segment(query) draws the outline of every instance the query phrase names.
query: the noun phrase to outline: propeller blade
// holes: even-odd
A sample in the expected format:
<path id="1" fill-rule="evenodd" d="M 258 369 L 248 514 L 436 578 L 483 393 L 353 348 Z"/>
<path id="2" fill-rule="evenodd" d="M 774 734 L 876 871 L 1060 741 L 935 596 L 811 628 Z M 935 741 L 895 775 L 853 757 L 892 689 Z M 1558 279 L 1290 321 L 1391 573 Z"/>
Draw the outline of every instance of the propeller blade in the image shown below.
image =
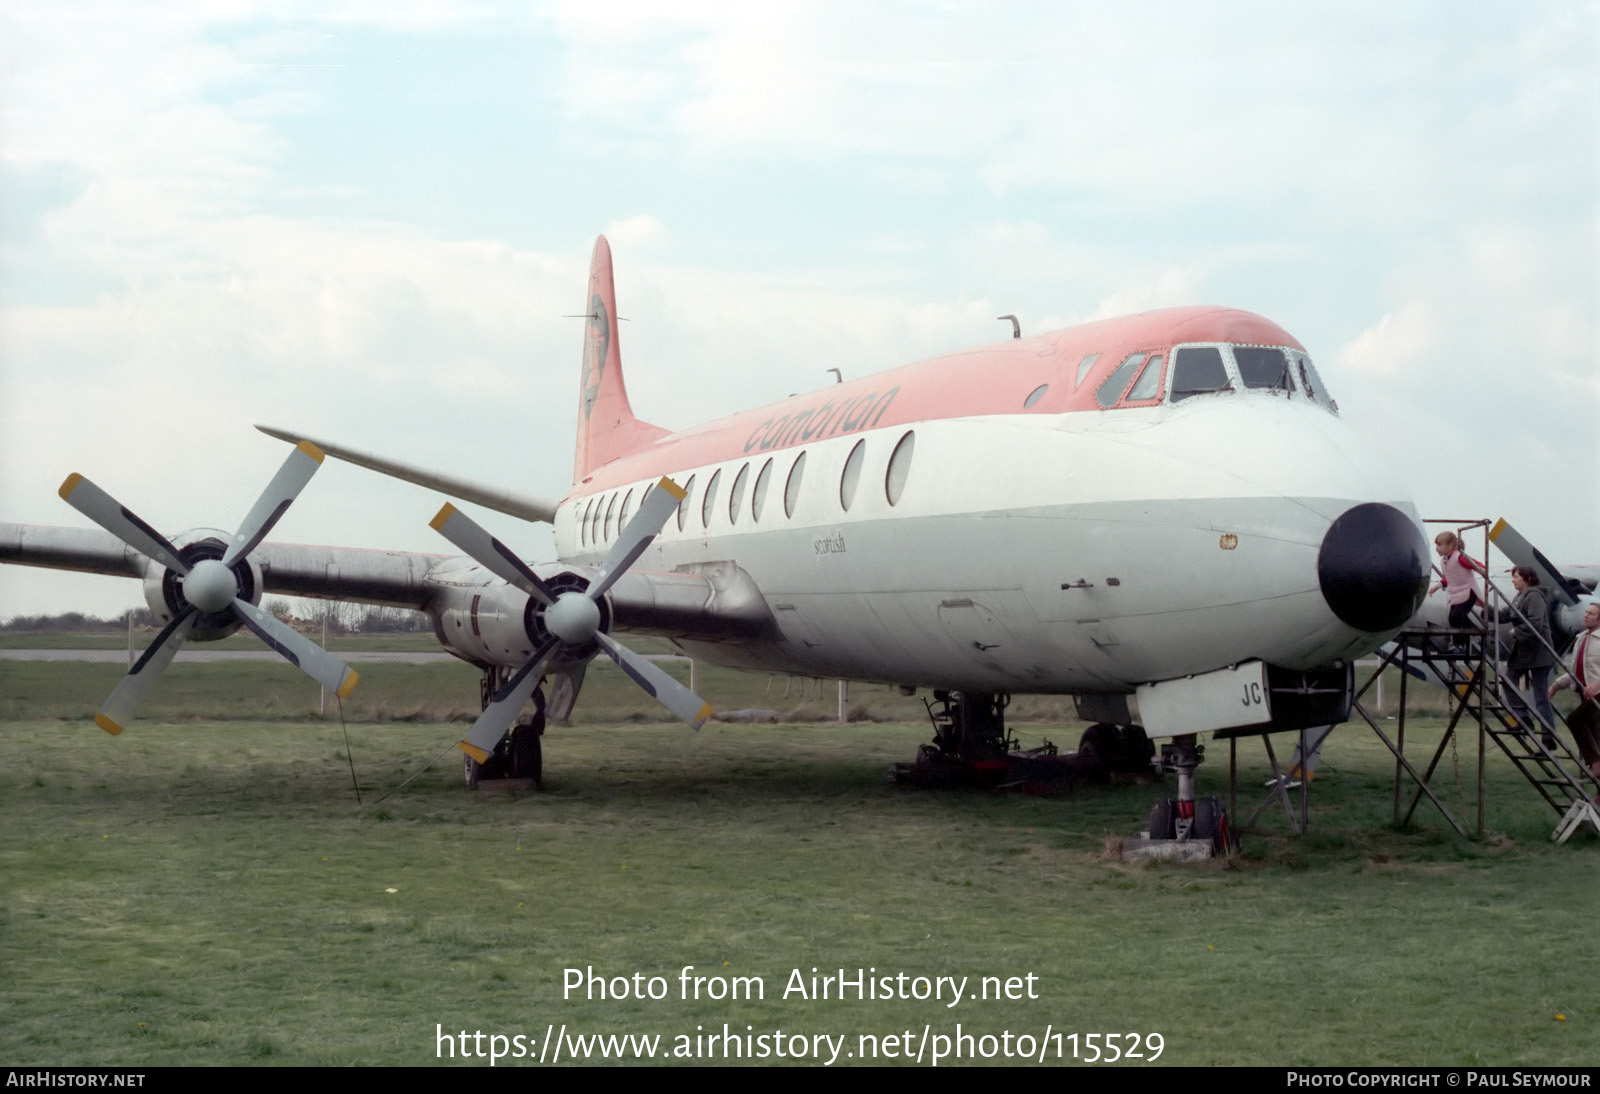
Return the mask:
<path id="1" fill-rule="evenodd" d="M 647 548 L 672 514 L 676 512 L 686 492 L 668 477 L 663 477 L 644 499 L 639 509 L 611 548 L 602 564 L 602 576 L 588 588 L 587 595 L 593 600 L 598 600 Z"/>
<path id="2" fill-rule="evenodd" d="M 503 686 L 477 720 L 467 736 L 458 744 L 458 748 L 481 764 L 487 762 L 492 752 L 512 726 L 517 715 L 529 700 L 543 676 L 544 664 L 560 642 L 552 637 L 535 652 L 514 677 Z"/>
<path id="3" fill-rule="evenodd" d="M 639 686 L 692 728 L 698 730 L 712 715 L 713 708 L 657 665 L 616 642 L 603 633 L 598 633 L 594 636 L 603 649 Z"/>
<path id="4" fill-rule="evenodd" d="M 181 575 L 187 575 L 190 569 L 179 556 L 177 548 L 158 532 L 81 474 L 73 473 L 65 481 L 58 492 L 61 497 L 81 513 L 141 553 Z"/>
<path id="5" fill-rule="evenodd" d="M 554 603 L 555 598 L 549 587 L 506 546 L 450 503 L 446 503 L 431 522 L 431 526 L 466 554 L 497 576 L 528 593 L 547 607 Z"/>
<path id="6" fill-rule="evenodd" d="M 341 661 L 267 612 L 237 597 L 230 605 L 239 620 L 293 665 L 342 698 L 348 696 L 358 683 L 358 675 Z"/>
<path id="7" fill-rule="evenodd" d="M 270 532 L 322 463 L 325 454 L 310 442 L 302 441 L 291 453 L 241 524 L 222 561 L 225 566 L 229 566 L 252 551 Z"/>
<path id="8" fill-rule="evenodd" d="M 175 616 L 157 636 L 118 685 L 95 718 L 96 725 L 112 735 L 120 734 L 132 721 L 138 706 L 155 682 L 161 677 L 192 630 L 199 616 L 191 606 Z"/>
<path id="9" fill-rule="evenodd" d="M 1532 568 L 1539 574 L 1541 584 L 1548 589 L 1554 590 L 1554 594 L 1561 603 L 1568 606 L 1575 605 L 1578 601 L 1571 594 L 1567 581 L 1542 553 L 1502 518 L 1489 531 L 1489 538 L 1501 552 L 1515 564 Z"/>

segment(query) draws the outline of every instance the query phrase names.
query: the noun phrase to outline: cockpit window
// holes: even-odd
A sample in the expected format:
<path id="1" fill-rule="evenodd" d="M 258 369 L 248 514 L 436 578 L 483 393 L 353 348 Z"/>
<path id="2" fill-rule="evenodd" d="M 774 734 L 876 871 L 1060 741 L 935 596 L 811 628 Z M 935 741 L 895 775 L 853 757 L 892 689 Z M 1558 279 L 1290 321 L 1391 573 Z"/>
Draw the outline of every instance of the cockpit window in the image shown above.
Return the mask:
<path id="1" fill-rule="evenodd" d="M 1294 355 L 1295 368 L 1308 395 L 1316 402 L 1337 414 L 1338 408 L 1337 404 L 1328 393 L 1308 356 L 1296 353 Z"/>
<path id="2" fill-rule="evenodd" d="M 1074 385 L 1074 392 L 1080 387 L 1083 381 L 1098 359 L 1099 352 L 1086 355 L 1079 364 Z"/>
<path id="3" fill-rule="evenodd" d="M 1135 353 L 1126 358 L 1098 388 L 1096 394 L 1097 401 L 1102 408 L 1108 408 L 1116 405 L 1127 386 L 1133 374 L 1144 361 L 1146 355 L 1142 353 Z"/>
<path id="4" fill-rule="evenodd" d="M 1293 394 L 1294 389 L 1289 372 L 1288 363 L 1283 350 L 1274 348 L 1235 346 L 1233 350 L 1244 386 L 1251 389 L 1266 389 Z"/>
<path id="5" fill-rule="evenodd" d="M 1175 352 L 1172 374 L 1171 401 L 1175 403 L 1192 396 L 1234 390 L 1218 348 L 1213 346 L 1180 348 Z"/>
<path id="6" fill-rule="evenodd" d="M 1131 403 L 1160 397 L 1161 383 L 1164 356 L 1158 354 L 1151 357 L 1126 397 L 1126 401 Z"/>
<path id="7" fill-rule="evenodd" d="M 1299 350 L 1275 347 L 1218 344 L 1180 347 L 1174 349 L 1169 398 L 1174 404 L 1194 396 L 1235 391 L 1238 384 L 1247 391 L 1293 395 L 1302 393 L 1324 408 L 1337 414 L 1337 405 L 1328 395 L 1308 356 Z"/>

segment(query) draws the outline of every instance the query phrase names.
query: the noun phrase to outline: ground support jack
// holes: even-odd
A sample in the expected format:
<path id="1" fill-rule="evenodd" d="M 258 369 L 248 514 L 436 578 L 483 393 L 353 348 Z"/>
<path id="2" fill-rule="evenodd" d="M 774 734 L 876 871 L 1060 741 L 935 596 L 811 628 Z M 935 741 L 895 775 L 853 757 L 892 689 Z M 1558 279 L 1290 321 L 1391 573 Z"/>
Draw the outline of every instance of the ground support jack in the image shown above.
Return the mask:
<path id="1" fill-rule="evenodd" d="M 1104 781 L 1112 771 L 1148 771 L 1153 750 L 1140 727 L 1093 726 L 1084 733 L 1078 752 L 1062 754 L 1051 742 L 1037 749 L 1021 750 L 1005 725 L 1004 712 L 1010 701 L 1007 694 L 934 691 L 934 701 L 926 704 L 934 730 L 934 741 L 919 747 L 915 762 L 894 764 L 889 775 L 898 784 L 930 788 L 987 788 L 1043 794 L 1061 792 L 1085 781 Z"/>
<path id="2" fill-rule="evenodd" d="M 1123 857 L 1187 861 L 1205 859 L 1217 854 L 1226 854 L 1238 847 L 1223 804 L 1218 797 L 1195 798 L 1195 771 L 1204 754 L 1193 734 L 1176 736 L 1161 749 L 1163 767 L 1173 770 L 1178 774 L 1178 793 L 1176 798 L 1159 800 L 1152 809 L 1147 830 L 1123 846 Z"/>

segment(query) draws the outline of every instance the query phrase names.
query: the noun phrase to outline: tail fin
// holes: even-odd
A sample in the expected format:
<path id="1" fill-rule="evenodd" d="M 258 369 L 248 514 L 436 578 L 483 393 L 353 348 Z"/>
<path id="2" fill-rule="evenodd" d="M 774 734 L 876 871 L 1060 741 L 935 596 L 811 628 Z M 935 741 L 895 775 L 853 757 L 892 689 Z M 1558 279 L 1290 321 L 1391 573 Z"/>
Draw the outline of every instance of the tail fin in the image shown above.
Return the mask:
<path id="1" fill-rule="evenodd" d="M 636 419 L 631 411 L 621 367 L 611 254 L 606 238 L 596 238 L 588 286 L 587 313 L 573 482 L 578 484 L 596 468 L 671 434 L 668 430 Z"/>

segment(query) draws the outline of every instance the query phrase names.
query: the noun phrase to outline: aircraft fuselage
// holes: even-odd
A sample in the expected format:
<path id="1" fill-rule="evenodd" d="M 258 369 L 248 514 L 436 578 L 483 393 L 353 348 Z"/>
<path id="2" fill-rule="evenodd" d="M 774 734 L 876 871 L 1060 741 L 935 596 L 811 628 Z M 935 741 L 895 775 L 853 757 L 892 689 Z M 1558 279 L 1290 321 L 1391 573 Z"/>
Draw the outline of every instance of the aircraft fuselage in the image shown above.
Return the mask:
<path id="1" fill-rule="evenodd" d="M 1411 587 L 1426 581 L 1426 552 L 1414 506 L 1341 422 L 1297 341 L 1260 317 L 1222 309 L 1183 309 L 1114 321 L 923 362 L 673 435 L 596 469 L 558 508 L 554 522 L 558 555 L 572 564 L 596 564 L 653 481 L 666 473 L 690 494 L 636 566 L 657 573 L 731 563 L 748 575 L 770 609 L 774 630 L 754 642 L 680 641 L 697 656 L 735 666 L 986 692 L 1128 691 L 1138 684 L 1256 659 L 1295 669 L 1321 667 L 1371 651 L 1412 614 Z M 1376 556 L 1377 587 L 1329 575 L 1352 540 L 1389 539 Z M 1228 373 L 1224 384 L 1173 399 L 1175 385 L 1215 367 L 1214 355 Z M 1367 522 L 1334 544 L 1329 529 L 1352 509 Z M 1141 353 L 1154 378 L 1123 366 Z M 1263 355 L 1284 374 L 1264 383 Z"/>

